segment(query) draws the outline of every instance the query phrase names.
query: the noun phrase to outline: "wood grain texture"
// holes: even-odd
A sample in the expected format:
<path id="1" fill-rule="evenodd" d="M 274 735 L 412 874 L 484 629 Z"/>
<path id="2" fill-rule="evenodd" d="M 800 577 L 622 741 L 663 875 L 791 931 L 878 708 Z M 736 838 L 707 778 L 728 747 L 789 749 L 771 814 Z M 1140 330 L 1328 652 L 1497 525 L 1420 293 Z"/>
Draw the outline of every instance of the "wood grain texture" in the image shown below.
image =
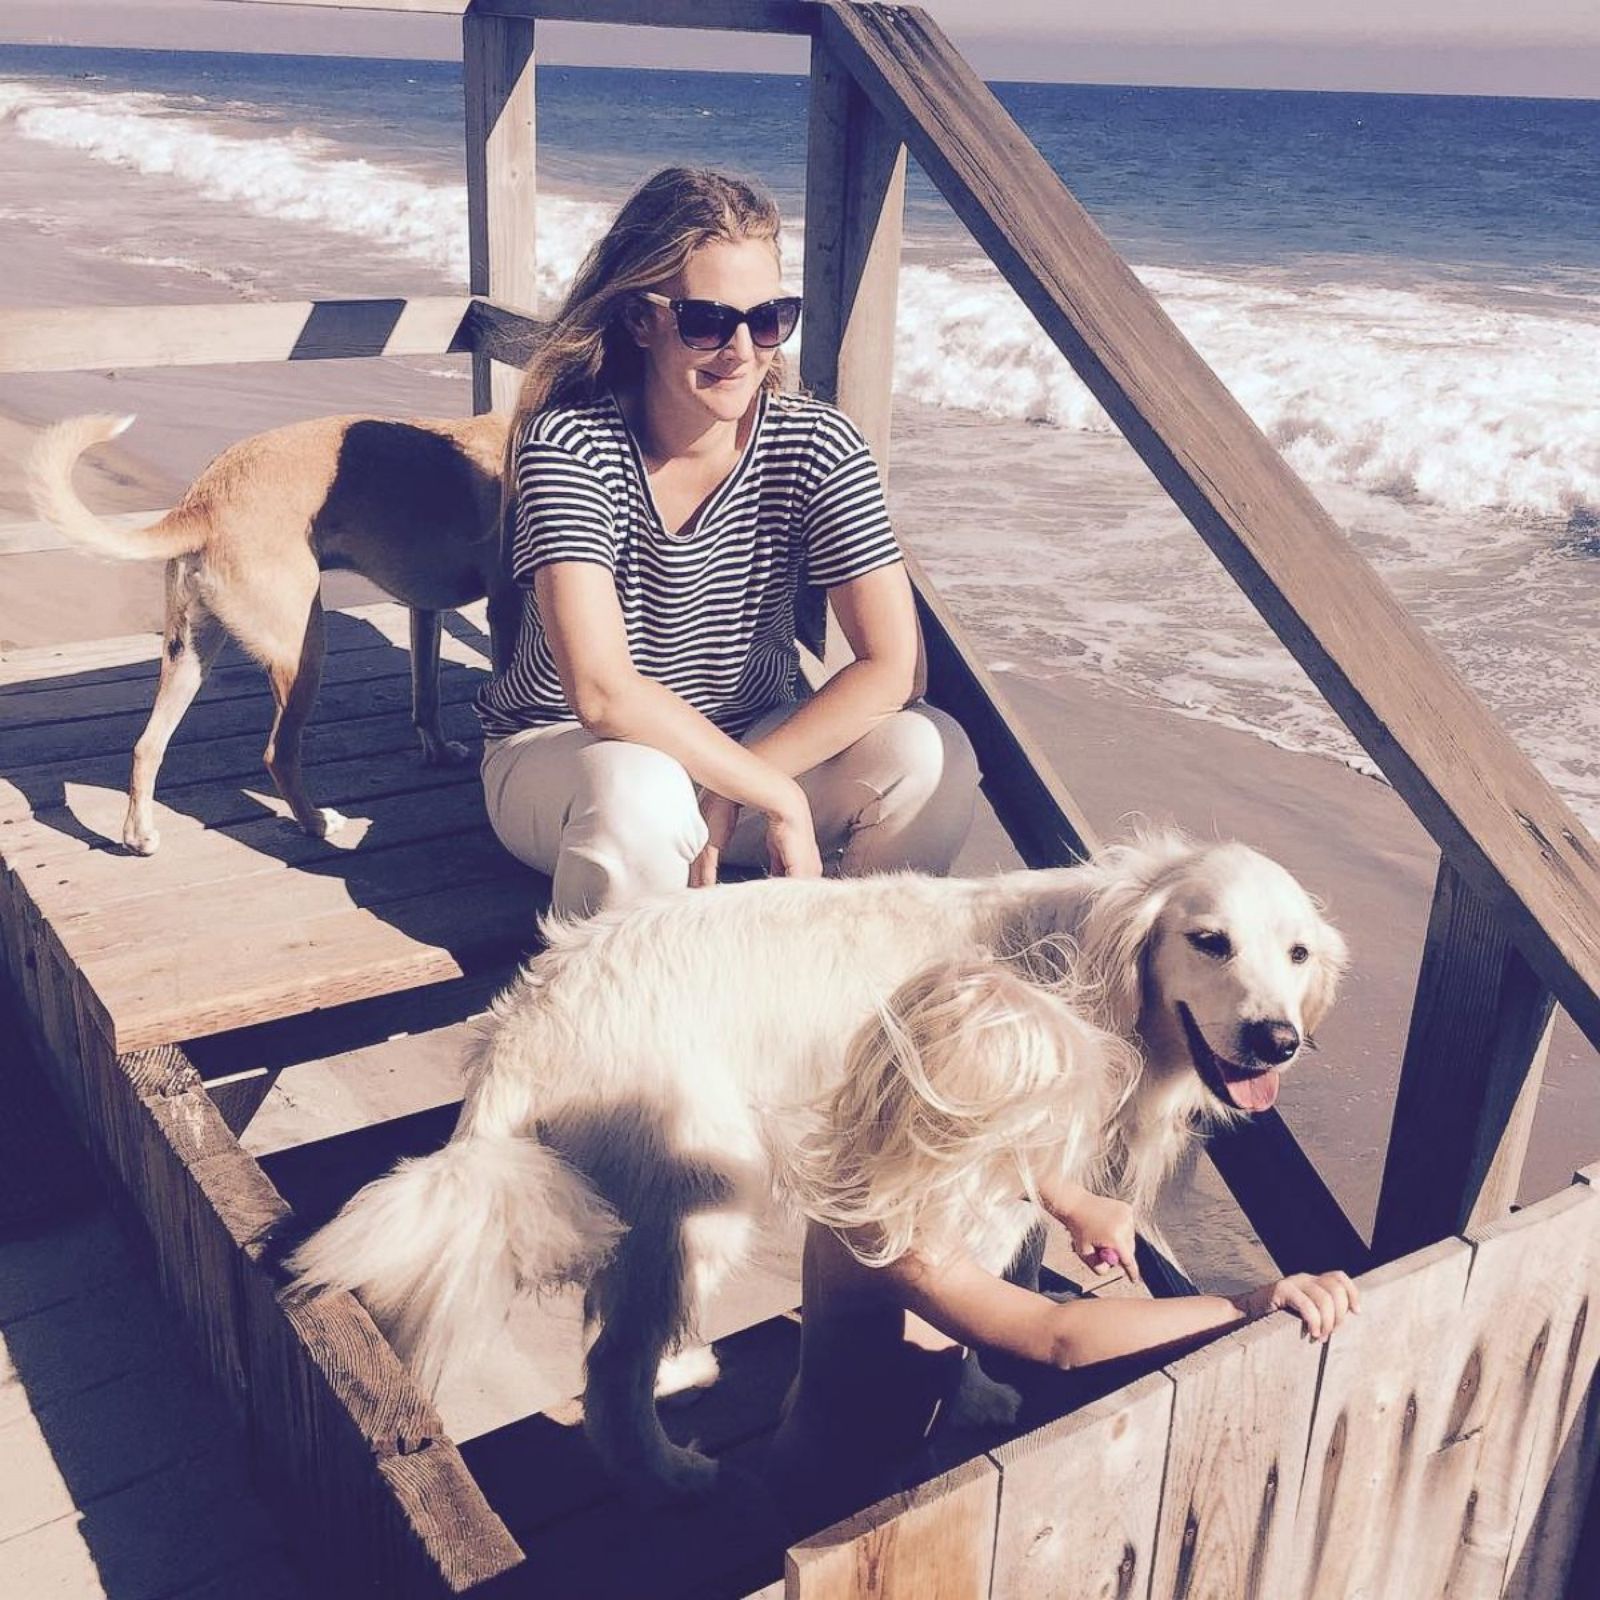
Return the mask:
<path id="1" fill-rule="evenodd" d="M 1499 1599 L 1511 1570 L 1524 1498 L 1529 1491 L 1544 1497 L 1532 1474 L 1541 1441 L 1554 1443 L 1558 1400 L 1565 1391 L 1573 1329 L 1595 1286 L 1592 1256 L 1600 1196 L 1576 1184 L 1552 1198 L 1477 1233 L 1465 1295 L 1454 1323 L 1429 1358 L 1445 1385 L 1446 1403 L 1419 1421 L 1415 1440 L 1426 1516 L 1412 1521 L 1393 1551 L 1385 1595 L 1448 1595 L 1451 1600 Z"/>
<path id="2" fill-rule="evenodd" d="M 1328 1342 L 1294 1530 L 1296 1562 L 1283 1596 L 1304 1600 L 1342 1600 L 1359 1595 L 1371 1600 L 1415 1600 L 1426 1591 L 1413 1589 L 1405 1555 L 1417 1528 L 1431 1522 L 1436 1509 L 1429 1495 L 1429 1461 L 1425 1440 L 1443 1438 L 1456 1397 L 1458 1372 L 1436 1358 L 1449 1345 L 1460 1314 L 1473 1252 L 1462 1240 L 1448 1240 L 1367 1274 L 1360 1280 L 1361 1310 Z"/>
<path id="3" fill-rule="evenodd" d="M 1306 1342 L 1298 1319 L 1281 1312 L 1228 1335 L 1165 1369 L 1176 1387 L 1151 1594 L 1155 1600 L 1279 1600 L 1293 1566 L 1293 1528 L 1323 1347 Z"/>
<path id="4" fill-rule="evenodd" d="M 1374 1230 L 1374 1249 L 1385 1260 L 1440 1237 L 1495 1220 L 1515 1201 L 1553 1020 L 1554 998 L 1506 936 L 1500 918 L 1447 861 L 1441 859 L 1397 1095 Z"/>
<path id="5" fill-rule="evenodd" d="M 980 1600 L 989 1594 L 1000 1474 L 991 1461 L 975 1460 L 915 1489 L 894 1496 L 791 1547 L 786 1558 L 786 1593 L 794 1600 Z"/>
<path id="6" fill-rule="evenodd" d="M 537 293 L 537 200 L 535 103 L 535 26 L 532 21 L 490 14 L 478 6 L 467 11 L 463 21 L 463 50 L 470 282 L 473 293 L 532 307 Z M 474 410 L 510 410 L 515 404 L 521 374 L 494 362 L 481 349 L 473 349 Z"/>
<path id="7" fill-rule="evenodd" d="M 806 390 L 843 408 L 862 431 L 885 477 L 889 466 L 891 396 L 905 180 L 906 149 L 829 48 L 819 40 L 812 47 L 806 177 L 805 333 L 801 351 L 801 384 Z"/>
<path id="8" fill-rule="evenodd" d="M 439 355 L 469 349 L 462 327 L 470 303 L 464 296 L 327 301 L 0 311 L 0 373 L 73 371 L 409 355 Z"/>
<path id="9" fill-rule="evenodd" d="M 916 8 L 820 1 L 826 8 L 821 37 L 833 48 L 1179 506 L 1471 885 L 1505 920 L 1512 937 L 1592 1041 L 1600 1042 L 1600 848 L 1403 609 L 1131 272 L 1025 136 L 926 15 Z"/>
<path id="10" fill-rule="evenodd" d="M 1149 1593 L 1174 1393 L 1172 1379 L 1156 1372 L 1058 1421 L 989 1452 L 1002 1475 L 991 1600 L 1126 1600 Z"/>
<path id="11" fill-rule="evenodd" d="M 517 1563 L 521 1554 L 475 1488 L 427 1401 L 417 1392 L 362 1309 L 349 1296 L 327 1295 L 300 1307 L 282 1308 L 265 1262 L 273 1234 L 287 1219 L 287 1208 L 268 1179 L 227 1130 L 183 1050 L 170 1044 L 118 1058 L 90 1022 L 79 1019 L 80 1064 L 95 1150 L 153 1247 L 162 1294 L 177 1308 L 213 1380 L 245 1425 L 265 1488 L 336 1585 L 379 1583 L 387 1593 L 423 1595 L 462 1589 Z M 434 1450 L 427 1475 L 384 1474 L 388 1458 Z"/>

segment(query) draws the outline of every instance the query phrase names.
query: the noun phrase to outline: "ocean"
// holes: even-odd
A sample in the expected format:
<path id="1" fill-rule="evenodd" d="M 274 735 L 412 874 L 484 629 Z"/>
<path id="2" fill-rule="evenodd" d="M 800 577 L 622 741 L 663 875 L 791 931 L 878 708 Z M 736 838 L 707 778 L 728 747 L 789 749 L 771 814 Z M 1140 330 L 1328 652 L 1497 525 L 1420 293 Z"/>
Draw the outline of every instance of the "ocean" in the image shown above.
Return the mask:
<path id="1" fill-rule="evenodd" d="M 1203 355 L 1580 814 L 1600 829 L 1600 184 L 1600 102 L 1000 83 L 995 91 Z M 1249 608 L 920 173 L 912 173 L 896 357 L 897 425 L 891 492 L 897 520 L 998 670 L 1095 679 L 1143 699 L 1369 770 L 1365 757 Z M 194 300 L 445 291 L 466 285 L 460 67 L 447 63 L 0 46 L 0 228 L 56 234 L 64 250 L 160 269 L 192 286 Z M 630 185 L 665 161 L 714 164 L 754 175 L 772 188 L 790 220 L 786 253 L 798 285 L 806 103 L 803 77 L 547 68 L 540 74 L 540 284 L 548 304 Z M 434 364 L 464 395 L 458 362 Z M 28 177 L 48 150 L 48 179 Z"/>

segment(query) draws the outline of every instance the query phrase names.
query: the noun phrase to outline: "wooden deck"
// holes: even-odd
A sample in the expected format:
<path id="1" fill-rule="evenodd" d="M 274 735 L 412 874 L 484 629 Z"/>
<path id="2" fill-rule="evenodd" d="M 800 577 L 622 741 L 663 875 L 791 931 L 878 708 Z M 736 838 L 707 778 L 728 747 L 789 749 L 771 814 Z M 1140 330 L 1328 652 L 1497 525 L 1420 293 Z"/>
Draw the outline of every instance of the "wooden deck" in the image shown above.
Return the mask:
<path id="1" fill-rule="evenodd" d="M 351 819 L 328 841 L 309 839 L 288 821 L 260 762 L 271 710 L 260 669 L 231 652 L 223 658 L 173 740 L 157 793 L 163 848 L 151 859 L 130 857 L 119 845 L 128 761 L 152 699 L 158 641 L 149 636 L 60 650 L 21 652 L 0 666 L 0 853 L 6 865 L 1 913 L 12 938 L 36 924 L 75 985 L 76 997 L 117 1052 L 128 1051 L 441 981 L 532 944 L 540 881 L 505 855 L 486 825 L 475 767 L 424 769 L 410 725 L 404 609 L 382 604 L 330 615 L 325 681 L 305 747 L 311 793 Z M 471 624 L 456 623 L 460 637 L 446 636 L 441 688 L 447 727 L 459 738 L 474 738 L 470 699 L 482 677 L 482 640 Z"/>

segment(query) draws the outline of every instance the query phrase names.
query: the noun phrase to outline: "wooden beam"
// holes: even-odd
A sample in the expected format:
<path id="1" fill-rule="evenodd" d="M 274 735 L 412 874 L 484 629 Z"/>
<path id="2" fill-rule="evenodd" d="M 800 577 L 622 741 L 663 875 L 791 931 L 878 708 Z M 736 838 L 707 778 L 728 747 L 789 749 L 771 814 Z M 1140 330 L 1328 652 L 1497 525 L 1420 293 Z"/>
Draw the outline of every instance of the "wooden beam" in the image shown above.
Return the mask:
<path id="1" fill-rule="evenodd" d="M 516 304 L 533 306 L 537 295 L 536 244 L 535 24 L 529 20 L 489 14 L 470 8 L 463 19 L 463 51 L 470 274 L 471 291 Z M 473 350 L 474 410 L 510 410 L 515 404 L 521 376 L 517 370 L 493 361 L 486 351 Z"/>
<path id="2" fill-rule="evenodd" d="M 528 311 L 515 309 L 491 300 L 474 299 L 471 303 L 466 322 L 466 337 L 475 353 L 482 353 L 513 367 L 524 367 L 549 326 Z"/>
<path id="3" fill-rule="evenodd" d="M 968 734 L 978 759 L 984 794 L 1027 866 L 1039 868 L 1086 860 L 1097 847 L 1097 837 L 1091 823 L 1011 705 L 1000 681 L 987 669 L 974 642 L 930 584 L 913 557 L 908 556 L 928 664 L 928 699 L 956 718 Z"/>
<path id="4" fill-rule="evenodd" d="M 1592 1041 L 1600 1045 L 1600 847 L 1471 692 L 1150 296 L 1026 137 L 927 16 L 916 8 L 818 0 L 827 10 L 821 36 L 852 73 L 1159 480 L 1468 881 L 1505 921 L 1514 940 Z"/>
<path id="5" fill-rule="evenodd" d="M 471 11 L 483 15 L 532 20 L 571 21 L 669 28 L 685 28 L 804 35 L 814 32 L 816 7 L 811 0 L 233 0 L 237 3 L 295 6 L 306 9 L 352 9 L 456 16 Z"/>
<path id="6" fill-rule="evenodd" d="M 1380 1259 L 1392 1259 L 1447 1235 L 1489 1223 L 1504 1215 L 1514 1202 L 1553 1021 L 1554 997 L 1506 938 L 1500 920 L 1447 861 L 1441 860 L 1392 1123 L 1374 1231 L 1374 1248 Z"/>
<path id="7" fill-rule="evenodd" d="M 892 384 L 906 161 L 905 146 L 856 85 L 833 51 L 819 39 L 812 46 L 806 185 L 805 325 L 801 355 L 801 383 L 807 391 L 841 406 L 863 432 L 885 476 L 888 472 Z"/>
<path id="8" fill-rule="evenodd" d="M 1372 1253 L 1280 1115 L 1272 1109 L 1231 1130 L 1225 1130 L 1208 1139 L 1206 1151 L 1281 1273 L 1341 1269 L 1355 1276 L 1372 1266 Z"/>
<path id="9" fill-rule="evenodd" d="M 462 327 L 471 302 L 464 296 L 161 306 L 0 310 L 0 373 L 51 372 L 458 353 L 469 349 Z"/>
<path id="10" fill-rule="evenodd" d="M 936 1479 L 889 1498 L 789 1548 L 786 1561 L 786 1593 L 794 1600 L 857 1600 L 866 1595 L 891 1600 L 961 1600 L 990 1594 L 1000 1475 L 991 1461 L 981 1456 Z"/>

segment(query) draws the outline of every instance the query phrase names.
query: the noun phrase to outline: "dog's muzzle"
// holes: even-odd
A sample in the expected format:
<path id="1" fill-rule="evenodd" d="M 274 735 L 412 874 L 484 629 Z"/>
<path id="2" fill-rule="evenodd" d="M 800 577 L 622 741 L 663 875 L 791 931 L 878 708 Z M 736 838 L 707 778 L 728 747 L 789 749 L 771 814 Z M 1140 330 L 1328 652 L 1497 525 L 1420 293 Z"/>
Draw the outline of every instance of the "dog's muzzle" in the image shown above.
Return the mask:
<path id="1" fill-rule="evenodd" d="M 1221 1056 L 1210 1047 L 1187 1005 L 1179 1001 L 1177 1009 L 1196 1071 L 1213 1095 L 1226 1106 L 1253 1114 L 1265 1111 L 1275 1103 L 1281 1082 L 1278 1068 L 1298 1051 L 1300 1044 L 1299 1032 L 1286 1023 L 1260 1023 L 1248 1025 L 1244 1040 L 1265 1064 L 1246 1066 Z M 1257 1041 L 1251 1030 L 1266 1030 Z"/>

